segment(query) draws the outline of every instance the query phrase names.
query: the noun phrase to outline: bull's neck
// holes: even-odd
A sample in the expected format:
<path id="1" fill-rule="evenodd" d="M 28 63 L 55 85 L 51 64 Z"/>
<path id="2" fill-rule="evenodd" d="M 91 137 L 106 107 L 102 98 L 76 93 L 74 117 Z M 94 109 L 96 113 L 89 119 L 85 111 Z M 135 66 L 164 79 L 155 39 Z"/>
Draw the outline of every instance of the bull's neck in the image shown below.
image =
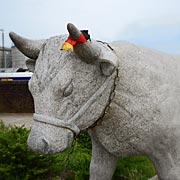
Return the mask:
<path id="1" fill-rule="evenodd" d="M 117 69 L 111 74 L 113 75 L 109 76 L 101 86 L 93 95 L 84 105 L 73 117 L 70 121 L 71 122 L 75 122 L 75 123 L 80 129 L 81 130 L 88 129 L 93 127 L 100 123 L 107 112 L 112 100 L 113 100 L 114 96 L 114 92 L 116 87 L 116 83 L 118 76 L 118 69 Z M 91 115 L 87 114 L 91 111 Z"/>

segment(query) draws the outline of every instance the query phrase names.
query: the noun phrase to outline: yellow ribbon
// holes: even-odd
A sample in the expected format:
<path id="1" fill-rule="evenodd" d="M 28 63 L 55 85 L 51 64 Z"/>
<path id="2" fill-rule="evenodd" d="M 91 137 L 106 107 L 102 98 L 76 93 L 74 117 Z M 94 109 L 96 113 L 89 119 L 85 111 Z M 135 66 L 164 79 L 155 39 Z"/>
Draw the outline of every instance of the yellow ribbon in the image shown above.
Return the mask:
<path id="1" fill-rule="evenodd" d="M 64 42 L 61 47 L 61 50 L 67 50 L 65 51 L 72 50 L 73 52 L 73 46 L 67 42 Z"/>

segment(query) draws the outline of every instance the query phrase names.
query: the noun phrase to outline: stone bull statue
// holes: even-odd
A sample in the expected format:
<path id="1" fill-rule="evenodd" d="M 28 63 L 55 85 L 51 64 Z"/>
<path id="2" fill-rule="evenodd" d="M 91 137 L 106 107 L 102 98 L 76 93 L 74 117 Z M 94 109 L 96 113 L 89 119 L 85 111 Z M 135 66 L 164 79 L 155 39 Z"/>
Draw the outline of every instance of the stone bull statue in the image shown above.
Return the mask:
<path id="1" fill-rule="evenodd" d="M 29 88 L 33 96 L 35 105 L 34 122 L 28 140 L 29 147 L 36 152 L 46 154 L 51 154 L 64 151 L 68 146 L 75 135 L 81 131 L 87 129 L 91 137 L 92 143 L 92 157 L 90 167 L 90 180 L 110 180 L 114 172 L 116 166 L 117 160 L 121 157 L 133 155 L 146 155 L 153 163 L 157 172 L 157 175 L 160 180 L 180 180 L 180 70 L 180 61 L 177 57 L 149 49 L 125 42 L 115 42 L 108 44 L 93 40 L 74 45 L 74 51 L 68 51 L 60 50 L 61 46 L 66 39 L 67 35 L 56 36 L 46 40 L 37 41 L 25 39 L 14 33 L 10 33 L 10 37 L 18 49 L 23 53 L 30 58 L 26 63 L 30 70 L 34 72 L 29 84 Z M 67 27 L 71 38 L 76 40 L 81 33 L 74 25 L 69 23 Z"/>

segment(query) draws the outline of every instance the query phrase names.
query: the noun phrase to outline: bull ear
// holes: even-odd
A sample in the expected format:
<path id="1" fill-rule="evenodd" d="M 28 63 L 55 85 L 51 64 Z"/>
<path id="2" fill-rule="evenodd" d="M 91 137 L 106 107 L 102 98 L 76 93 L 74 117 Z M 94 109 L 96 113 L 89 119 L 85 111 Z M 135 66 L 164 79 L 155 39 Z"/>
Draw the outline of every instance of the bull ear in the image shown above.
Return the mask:
<path id="1" fill-rule="evenodd" d="M 100 67 L 100 68 L 103 74 L 107 76 L 111 75 L 118 66 L 118 62 L 117 57 L 113 50 L 110 46 L 105 43 L 99 42 L 92 40 L 91 42 L 87 41 L 87 42 L 74 45 L 74 52 L 81 60 L 87 62 L 85 63 L 96 64 L 98 60 Z M 79 37 L 81 32 L 72 24 L 70 22 L 67 26 L 68 31 L 71 38 L 72 39 L 74 40 L 78 38 Z"/>
<path id="2" fill-rule="evenodd" d="M 107 48 L 102 48 L 102 50 L 98 59 L 98 60 L 100 67 L 100 68 L 102 72 L 105 76 L 110 76 L 118 66 L 119 65 L 118 63 L 118 59 L 116 55 L 113 50 L 105 49 Z"/>
<path id="3" fill-rule="evenodd" d="M 27 61 L 26 59 L 26 65 L 30 72 L 34 72 L 35 68 L 36 61 L 32 59 L 28 59 Z"/>

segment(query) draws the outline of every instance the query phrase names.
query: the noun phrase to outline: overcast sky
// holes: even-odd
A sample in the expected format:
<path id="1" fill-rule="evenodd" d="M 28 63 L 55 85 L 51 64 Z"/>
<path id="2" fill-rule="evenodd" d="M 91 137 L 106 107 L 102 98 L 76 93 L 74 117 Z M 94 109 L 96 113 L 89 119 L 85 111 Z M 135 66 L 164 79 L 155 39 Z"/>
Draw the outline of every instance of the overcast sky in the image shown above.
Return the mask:
<path id="1" fill-rule="evenodd" d="M 11 30 L 27 38 L 34 39 L 42 39 L 61 34 L 67 34 L 66 26 L 68 22 L 72 22 L 80 29 L 88 29 L 92 38 L 108 42 L 120 40 L 124 40 L 148 47 L 175 54 L 180 54 L 180 0 L 88 0 L 14 0 L 0 0 L 0 29 L 4 28 L 5 34 L 5 46 L 10 47 L 11 43 L 8 34 Z M 2 44 L 1 39 L 1 31 L 0 34 L 0 45 Z"/>

